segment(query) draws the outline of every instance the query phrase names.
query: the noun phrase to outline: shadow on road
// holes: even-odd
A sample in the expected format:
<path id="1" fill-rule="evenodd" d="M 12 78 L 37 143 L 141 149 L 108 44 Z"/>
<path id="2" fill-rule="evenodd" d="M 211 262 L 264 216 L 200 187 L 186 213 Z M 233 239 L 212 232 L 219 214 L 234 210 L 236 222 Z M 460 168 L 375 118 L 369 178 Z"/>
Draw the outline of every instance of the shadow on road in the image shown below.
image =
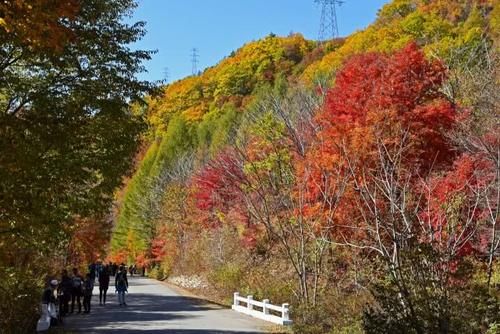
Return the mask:
<path id="1" fill-rule="evenodd" d="M 175 333 L 184 334 L 246 334 L 256 334 L 260 331 L 254 331 L 253 320 L 243 320 L 239 315 L 219 306 L 207 303 L 199 299 L 190 297 L 177 295 L 167 287 L 149 279 L 138 277 L 129 280 L 129 289 L 131 293 L 126 296 L 127 307 L 118 306 L 114 287 L 110 286 L 106 306 L 99 306 L 98 285 L 96 285 L 92 299 L 91 314 L 74 314 L 64 319 L 66 329 L 80 333 L 94 333 L 99 334 L 112 333 L 129 334 L 136 333 L 149 334 L 164 333 L 171 334 Z"/>
<path id="2" fill-rule="evenodd" d="M 113 301 L 104 306 L 95 305 L 98 303 L 98 297 L 94 296 L 90 314 L 75 314 L 68 317 L 66 322 L 73 328 L 80 328 L 103 325 L 110 322 L 126 322 L 128 323 L 136 321 L 145 322 L 166 321 L 180 319 L 195 318 L 198 311 L 210 310 L 210 308 L 199 304 L 198 299 L 180 296 L 166 296 L 134 293 L 127 296 L 127 307 L 121 307 Z M 108 301 L 118 297 L 108 294 Z"/>

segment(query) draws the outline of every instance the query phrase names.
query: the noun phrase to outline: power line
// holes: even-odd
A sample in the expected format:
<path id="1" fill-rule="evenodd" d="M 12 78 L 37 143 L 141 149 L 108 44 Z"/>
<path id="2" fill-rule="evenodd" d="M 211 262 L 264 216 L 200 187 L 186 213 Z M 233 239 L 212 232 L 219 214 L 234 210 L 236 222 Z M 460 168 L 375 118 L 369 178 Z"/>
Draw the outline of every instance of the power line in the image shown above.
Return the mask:
<path id="1" fill-rule="evenodd" d="M 199 56 L 197 48 L 193 48 L 192 51 L 191 55 L 192 69 L 192 73 L 193 75 L 197 75 L 198 71 L 198 66 L 197 66 L 199 62 Z"/>
<path id="2" fill-rule="evenodd" d="M 321 13 L 320 28 L 318 38 L 319 41 L 322 42 L 329 39 L 334 39 L 339 37 L 338 25 L 337 14 L 337 5 L 342 5 L 345 1 L 337 0 L 315 0 L 315 4 L 316 3 L 321 5 Z"/>

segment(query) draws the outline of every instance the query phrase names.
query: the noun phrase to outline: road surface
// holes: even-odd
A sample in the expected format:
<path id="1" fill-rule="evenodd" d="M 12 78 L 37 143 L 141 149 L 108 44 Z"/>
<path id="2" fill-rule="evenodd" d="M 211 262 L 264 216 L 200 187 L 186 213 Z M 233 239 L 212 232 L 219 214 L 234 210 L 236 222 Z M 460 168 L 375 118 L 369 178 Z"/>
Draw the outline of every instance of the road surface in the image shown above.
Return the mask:
<path id="1" fill-rule="evenodd" d="M 263 333 L 265 328 L 269 323 L 241 314 L 231 310 L 190 297 L 182 296 L 164 284 L 154 280 L 140 277 L 129 278 L 129 292 L 126 296 L 127 307 L 120 307 L 117 302 L 117 297 L 111 284 L 108 294 L 108 299 L 105 306 L 99 306 L 99 289 L 96 283 L 92 300 L 90 314 L 73 314 L 65 318 L 65 326 L 70 332 L 93 333 L 103 334 L 112 333 L 129 334 L 133 333 L 146 334 L 170 334 L 174 333 L 185 334 L 210 334 Z"/>

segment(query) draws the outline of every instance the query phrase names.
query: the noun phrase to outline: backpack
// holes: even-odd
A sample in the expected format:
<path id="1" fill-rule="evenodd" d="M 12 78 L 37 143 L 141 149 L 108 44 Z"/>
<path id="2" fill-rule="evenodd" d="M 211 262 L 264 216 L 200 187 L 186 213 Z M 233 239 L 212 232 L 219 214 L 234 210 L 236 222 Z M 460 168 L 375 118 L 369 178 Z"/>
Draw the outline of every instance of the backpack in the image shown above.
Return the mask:
<path id="1" fill-rule="evenodd" d="M 81 277 L 77 276 L 76 276 L 74 277 L 73 278 L 73 288 L 76 289 L 81 289 L 82 287 L 82 281 Z"/>

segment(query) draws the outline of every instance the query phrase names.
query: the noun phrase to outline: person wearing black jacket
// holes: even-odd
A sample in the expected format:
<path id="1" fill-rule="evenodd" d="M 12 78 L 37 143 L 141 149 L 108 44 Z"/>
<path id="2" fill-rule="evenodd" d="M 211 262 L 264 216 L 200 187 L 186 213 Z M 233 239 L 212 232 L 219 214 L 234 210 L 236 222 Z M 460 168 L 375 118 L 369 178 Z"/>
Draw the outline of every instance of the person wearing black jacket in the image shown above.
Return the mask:
<path id="1" fill-rule="evenodd" d="M 47 304 L 47 305 L 51 304 L 55 304 L 56 302 L 55 290 L 56 290 L 58 285 L 58 281 L 56 280 L 51 280 L 48 285 L 46 289 L 44 291 L 42 295 L 42 304 Z"/>
<path id="2" fill-rule="evenodd" d="M 50 325 L 57 325 L 59 320 L 57 312 L 55 308 L 57 301 L 55 293 L 58 286 L 58 281 L 54 279 L 50 281 L 48 286 L 44 291 L 42 297 L 42 304 L 46 304 L 46 311 L 50 317 Z"/>
<path id="3" fill-rule="evenodd" d="M 116 291 L 118 294 L 119 305 L 122 306 L 127 306 L 126 302 L 125 301 L 125 294 L 128 290 L 127 268 L 123 265 L 121 265 L 119 270 L 115 277 L 115 287 Z"/>
<path id="4" fill-rule="evenodd" d="M 66 316 L 69 312 L 69 303 L 71 299 L 71 297 L 73 285 L 72 279 L 68 276 L 68 272 L 64 269 L 62 272 L 61 280 L 59 286 L 59 290 L 58 288 L 60 298 L 59 303 L 60 301 L 60 305 L 59 307 L 61 316 Z"/>
<path id="5" fill-rule="evenodd" d="M 72 287 L 71 299 L 72 301 L 71 306 L 71 310 L 70 314 L 74 312 L 75 302 L 75 300 L 78 306 L 78 313 L 81 313 L 81 298 L 83 294 L 83 279 L 81 275 L 79 273 L 77 268 L 73 268 Z"/>
<path id="6" fill-rule="evenodd" d="M 109 287 L 110 277 L 110 268 L 107 264 L 102 270 L 100 274 L 99 275 L 99 305 L 105 305 L 106 303 L 106 299 L 107 291 Z"/>
<path id="7" fill-rule="evenodd" d="M 83 283 L 83 299 L 84 313 L 90 313 L 91 309 L 91 299 L 94 286 L 94 279 L 90 273 L 87 273 L 85 279 Z"/>

